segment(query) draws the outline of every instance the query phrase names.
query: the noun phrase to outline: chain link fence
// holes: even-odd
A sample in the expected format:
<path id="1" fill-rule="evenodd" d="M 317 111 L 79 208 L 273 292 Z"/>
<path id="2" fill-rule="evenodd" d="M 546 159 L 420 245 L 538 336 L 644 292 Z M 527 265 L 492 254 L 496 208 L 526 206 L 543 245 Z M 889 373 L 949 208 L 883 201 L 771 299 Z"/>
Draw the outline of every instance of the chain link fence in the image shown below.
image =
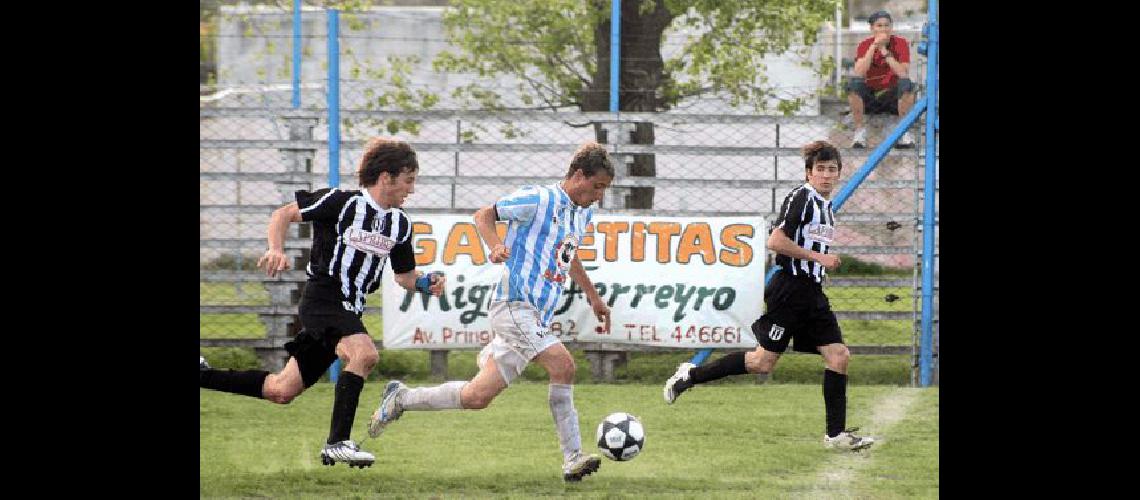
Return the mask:
<path id="1" fill-rule="evenodd" d="M 793 73 L 777 94 L 802 97 L 807 103 L 789 117 L 727 106 L 727 99 L 714 96 L 686 100 L 667 112 L 619 114 L 540 110 L 490 111 L 462 110 L 460 101 L 444 98 L 432 110 L 410 111 L 378 97 L 389 91 L 380 79 L 361 78 L 363 63 L 419 52 L 421 65 L 405 71 L 415 89 L 443 95 L 474 80 L 460 75 L 431 76 L 429 58 L 447 45 L 428 15 L 388 18 L 383 28 L 343 30 L 340 93 L 340 157 L 335 163 L 342 188 L 357 188 L 354 172 L 367 137 L 393 134 L 411 143 L 417 150 L 421 168 L 416 191 L 405 203 L 409 214 L 470 213 L 525 183 L 551 183 L 563 177 L 571 153 L 585 140 L 604 142 L 623 167 L 602 202 L 602 212 L 671 216 L 761 215 L 771 223 L 787 191 L 805 182 L 800 146 L 823 138 L 842 148 L 844 184 L 867 159 L 872 149 L 850 149 L 851 133 L 844 97 L 836 97 L 833 75 L 813 75 L 810 85 Z M 252 348 L 270 369 L 281 367 L 280 346 L 297 331 L 296 309 L 310 238 L 307 224 L 291 225 L 285 249 L 294 259 L 293 271 L 271 280 L 254 267 L 265 248 L 268 219 L 274 209 L 293 200 L 293 190 L 327 187 L 330 167 L 324 15 L 305 10 L 303 79 L 300 109 L 290 109 L 291 11 L 259 7 L 233 14 L 217 28 L 217 79 L 202 86 L 200 102 L 200 345 Z M 921 210 L 924 145 L 922 119 L 910 129 L 916 140 L 915 149 L 893 148 L 837 213 L 836 247 L 845 264 L 824 285 L 848 343 L 856 351 L 914 356 L 917 336 Z M 875 147 L 898 117 L 873 115 L 867 117 L 869 148 Z M 382 338 L 378 292 L 369 298 L 365 324 L 377 339 Z M 836 51 L 825 32 L 808 52 L 818 59 Z M 852 59 L 861 33 L 844 33 L 841 51 Z M 923 82 L 914 32 L 911 40 L 913 81 Z M 364 53 L 371 46 L 385 46 L 388 53 Z M 495 85 L 506 95 L 517 81 Z M 409 33 L 390 33 L 392 26 Z"/>

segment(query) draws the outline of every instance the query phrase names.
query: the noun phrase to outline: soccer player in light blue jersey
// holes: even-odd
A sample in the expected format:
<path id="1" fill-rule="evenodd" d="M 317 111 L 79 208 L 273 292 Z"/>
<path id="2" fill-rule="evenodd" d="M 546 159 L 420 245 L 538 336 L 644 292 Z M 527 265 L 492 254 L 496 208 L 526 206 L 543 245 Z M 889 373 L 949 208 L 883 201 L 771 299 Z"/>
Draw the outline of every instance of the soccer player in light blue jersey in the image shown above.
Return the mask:
<path id="1" fill-rule="evenodd" d="M 577 481 L 600 468 L 599 455 L 582 453 L 578 416 L 573 403 L 572 387 L 576 366 L 570 353 L 549 327 L 567 276 L 583 289 L 598 320 L 609 330 L 609 309 L 598 294 L 575 252 L 593 215 L 592 204 L 600 200 L 615 175 L 612 161 L 602 145 L 589 141 L 577 150 L 564 179 L 548 186 L 525 186 L 476 212 L 474 218 L 477 230 L 490 251 L 491 263 L 506 263 L 488 310 L 494 338 L 477 356 L 480 370 L 472 380 L 448 382 L 434 387 L 409 388 L 399 381 L 389 381 L 380 405 L 370 420 L 369 432 L 374 438 L 406 410 L 483 409 L 533 360 L 543 367 L 550 377 L 549 403 L 563 456 L 562 474 L 565 481 Z M 505 242 L 495 232 L 495 222 L 509 221 Z"/>

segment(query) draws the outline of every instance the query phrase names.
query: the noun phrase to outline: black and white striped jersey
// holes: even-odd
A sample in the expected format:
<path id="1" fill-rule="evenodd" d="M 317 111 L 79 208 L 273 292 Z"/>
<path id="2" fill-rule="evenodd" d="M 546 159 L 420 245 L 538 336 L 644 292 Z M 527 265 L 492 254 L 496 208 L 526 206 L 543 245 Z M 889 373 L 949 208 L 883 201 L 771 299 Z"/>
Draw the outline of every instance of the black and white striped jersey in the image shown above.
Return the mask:
<path id="1" fill-rule="evenodd" d="M 318 280 L 339 285 L 342 301 L 352 305 L 358 315 L 363 312 L 366 295 L 375 291 L 379 286 L 384 263 L 391 257 L 392 270 L 397 273 L 412 271 L 415 267 L 414 254 L 411 243 L 412 225 L 406 213 L 399 207 L 383 208 L 364 190 L 343 190 L 332 188 L 324 188 L 311 192 L 302 190 L 296 191 L 295 196 L 303 221 L 312 222 L 313 243 L 306 271 L 310 280 Z"/>
<path id="2" fill-rule="evenodd" d="M 822 197 L 808 182 L 788 192 L 773 225 L 773 230 L 779 229 L 797 245 L 808 250 L 828 254 L 835 232 L 834 216 L 830 201 Z M 775 263 L 794 276 L 811 278 L 819 284 L 826 273 L 824 266 L 813 261 L 793 258 L 782 254 L 777 254 Z"/>

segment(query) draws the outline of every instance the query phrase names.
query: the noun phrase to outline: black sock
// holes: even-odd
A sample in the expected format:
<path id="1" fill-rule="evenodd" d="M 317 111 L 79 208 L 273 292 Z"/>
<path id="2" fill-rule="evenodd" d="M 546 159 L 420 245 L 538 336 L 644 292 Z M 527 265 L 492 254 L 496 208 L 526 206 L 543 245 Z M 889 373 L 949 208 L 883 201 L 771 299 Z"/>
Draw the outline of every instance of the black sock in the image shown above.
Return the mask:
<path id="1" fill-rule="evenodd" d="M 834 437 L 844 430 L 846 413 L 846 397 L 847 375 L 838 373 L 829 369 L 824 369 L 823 390 L 825 406 L 827 433 L 828 437 Z"/>
<path id="2" fill-rule="evenodd" d="M 266 371 L 256 370 L 240 371 L 236 370 L 200 369 L 200 387 L 215 390 L 254 397 L 259 399 L 263 397 L 262 390 L 265 378 L 270 374 Z"/>
<path id="3" fill-rule="evenodd" d="M 747 373 L 745 366 L 745 352 L 734 352 L 728 354 L 709 364 L 696 367 L 690 370 L 689 375 L 689 380 L 686 382 L 683 381 L 676 384 L 679 392 L 696 384 L 702 383 L 719 379 L 727 376 Z"/>
<path id="4" fill-rule="evenodd" d="M 334 403 L 330 431 L 327 443 L 331 444 L 349 439 L 358 404 L 359 396 L 363 388 L 364 380 L 361 376 L 346 370 L 340 374 L 335 390 Z"/>

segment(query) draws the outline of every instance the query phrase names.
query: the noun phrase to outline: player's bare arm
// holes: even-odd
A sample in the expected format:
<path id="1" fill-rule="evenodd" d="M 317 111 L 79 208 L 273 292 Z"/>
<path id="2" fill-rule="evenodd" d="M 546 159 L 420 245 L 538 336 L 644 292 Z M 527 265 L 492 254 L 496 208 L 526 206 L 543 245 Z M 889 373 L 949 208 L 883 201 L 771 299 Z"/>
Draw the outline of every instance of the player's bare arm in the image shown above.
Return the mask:
<path id="1" fill-rule="evenodd" d="M 576 254 L 571 262 L 569 273 L 572 280 L 582 288 L 588 300 L 599 323 L 604 323 L 606 332 L 610 331 L 610 311 L 604 300 L 600 297 L 587 274 L 577 255 Z"/>
<path id="2" fill-rule="evenodd" d="M 396 283 L 407 290 L 416 292 L 416 280 L 425 274 L 422 271 L 414 270 L 407 272 L 394 274 L 393 277 Z M 443 292 L 446 278 L 443 274 L 434 274 L 431 278 L 432 283 L 429 289 L 430 293 L 435 296 L 441 296 Z"/>
<path id="3" fill-rule="evenodd" d="M 280 272 L 291 268 L 288 256 L 284 252 L 283 247 L 289 223 L 294 222 L 301 222 L 301 214 L 296 202 L 292 202 L 277 209 L 272 213 L 268 231 L 268 248 L 265 253 L 257 262 L 257 267 L 264 268 L 268 277 L 274 277 Z"/>
<path id="4" fill-rule="evenodd" d="M 495 229 L 496 217 L 494 205 L 490 205 L 482 208 L 476 211 L 473 217 L 478 234 L 490 250 L 489 260 L 496 264 L 504 262 L 510 257 L 510 251 L 503 243 Z"/>

